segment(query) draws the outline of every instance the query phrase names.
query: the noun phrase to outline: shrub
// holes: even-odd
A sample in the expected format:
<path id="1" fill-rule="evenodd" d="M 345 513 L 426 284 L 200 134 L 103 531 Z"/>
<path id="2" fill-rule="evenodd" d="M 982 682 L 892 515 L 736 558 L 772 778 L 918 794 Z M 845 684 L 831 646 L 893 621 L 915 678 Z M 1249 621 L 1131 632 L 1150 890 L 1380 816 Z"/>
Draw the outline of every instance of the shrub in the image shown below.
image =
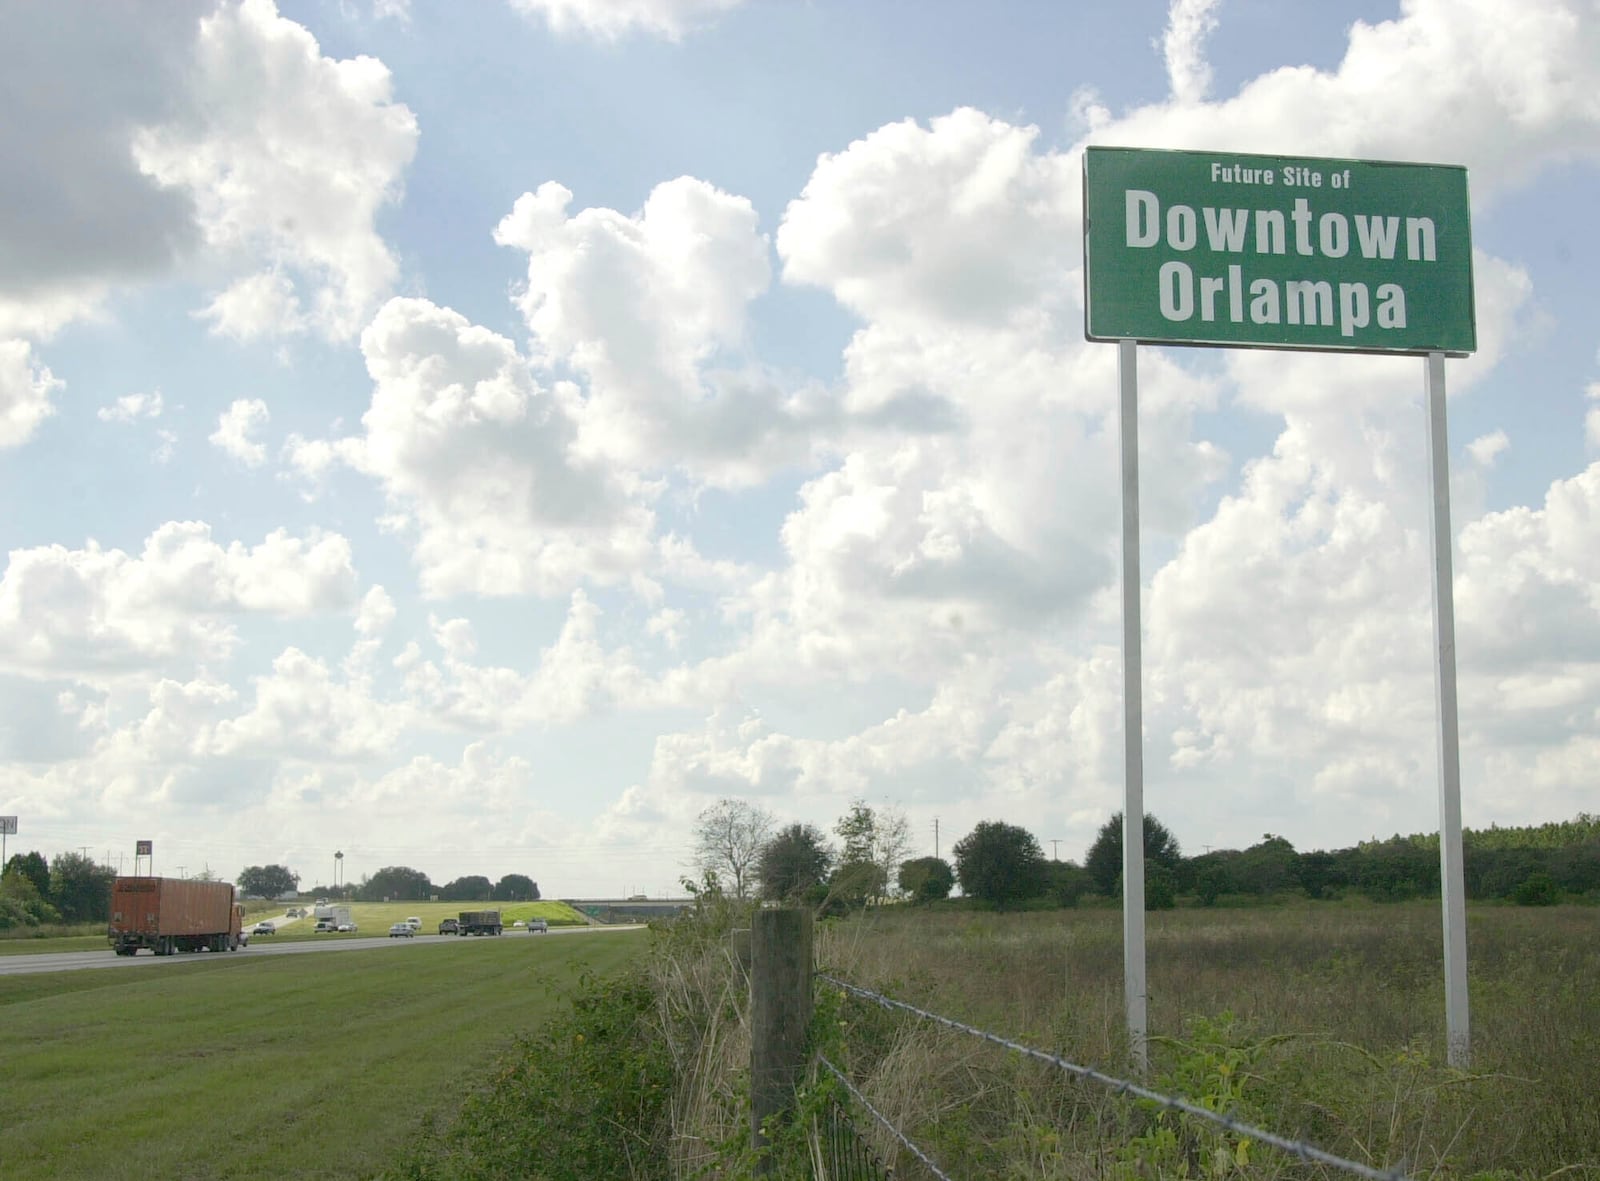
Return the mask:
<path id="1" fill-rule="evenodd" d="M 1555 905 L 1562 900 L 1562 890 L 1550 874 L 1542 872 L 1537 872 L 1530 875 L 1515 888 L 1512 896 L 1515 903 L 1522 906 L 1542 906 Z"/>

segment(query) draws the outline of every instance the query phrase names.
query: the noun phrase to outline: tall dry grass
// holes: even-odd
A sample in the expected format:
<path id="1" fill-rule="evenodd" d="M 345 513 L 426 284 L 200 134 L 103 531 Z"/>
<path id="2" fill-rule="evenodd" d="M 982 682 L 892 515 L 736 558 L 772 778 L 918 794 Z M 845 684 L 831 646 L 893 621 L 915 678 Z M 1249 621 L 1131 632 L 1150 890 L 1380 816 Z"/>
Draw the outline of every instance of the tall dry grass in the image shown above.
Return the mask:
<path id="1" fill-rule="evenodd" d="M 1467 1072 L 1445 1067 L 1440 918 L 1437 905 L 1302 905 L 1248 910 L 1181 910 L 1147 915 L 1152 1079 L 1358 1161 L 1434 1177 L 1600 1175 L 1600 910 L 1477 908 L 1468 916 L 1474 1062 Z M 1130 1176 L 1318 1176 L 1324 1171 L 1199 1129 L 960 1034 L 854 1002 L 841 1005 L 839 1050 L 871 1099 L 958 1177 L 1059 1178 Z M 1126 1070 L 1119 912 L 1094 910 L 999 915 L 890 908 L 821 930 L 819 965 L 857 984 L 1107 1071 Z M 898 1178 L 923 1175 L 908 1154 L 900 1155 Z M 873 1146 L 890 1160 L 896 1148 L 884 1133 Z"/>

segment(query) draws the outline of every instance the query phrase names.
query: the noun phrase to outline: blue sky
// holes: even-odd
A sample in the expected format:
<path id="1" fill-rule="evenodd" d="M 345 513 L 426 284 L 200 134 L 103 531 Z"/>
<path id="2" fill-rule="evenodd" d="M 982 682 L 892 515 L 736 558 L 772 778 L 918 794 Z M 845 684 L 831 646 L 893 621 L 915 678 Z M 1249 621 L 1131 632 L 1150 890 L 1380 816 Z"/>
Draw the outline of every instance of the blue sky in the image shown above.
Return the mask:
<path id="1" fill-rule="evenodd" d="M 1459 163 L 1470 170 L 1480 351 L 1449 366 L 1466 823 L 1535 823 L 1591 808 L 1600 755 L 1600 259 L 1592 213 L 1600 135 L 1600 14 L 1579 0 L 1327 4 L 1194 0 L 1116 6 L 647 0 L 193 4 L 137 17 L 91 4 L 5 5 L 15 35 L 0 56 L 11 179 L 0 187 L 0 489 L 9 504 L 0 595 L 0 814 L 19 816 L 17 847 L 121 854 L 152 838 L 164 869 L 284 863 L 316 882 L 342 848 L 348 877 L 406 863 L 434 877 L 527 872 L 550 894 L 662 893 L 686 871 L 695 815 L 726 795 L 829 829 L 854 798 L 905 813 L 920 853 L 988 818 L 1020 824 L 1077 858 L 1122 797 L 1114 349 L 1082 340 L 1080 174 L 1085 143 Z M 1270 830 L 1310 849 L 1436 824 L 1420 360 L 1147 349 L 1142 353 L 1147 802 L 1189 848 L 1248 845 Z"/>

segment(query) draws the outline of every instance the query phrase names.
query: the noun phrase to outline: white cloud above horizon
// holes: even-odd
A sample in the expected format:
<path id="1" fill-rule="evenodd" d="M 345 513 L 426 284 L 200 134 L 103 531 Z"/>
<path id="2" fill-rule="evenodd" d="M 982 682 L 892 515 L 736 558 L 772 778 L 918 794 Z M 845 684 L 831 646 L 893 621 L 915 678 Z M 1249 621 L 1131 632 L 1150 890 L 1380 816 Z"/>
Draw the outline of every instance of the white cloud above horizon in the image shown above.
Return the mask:
<path id="1" fill-rule="evenodd" d="M 978 819 L 1008 818 L 1077 854 L 1121 797 L 1116 351 L 1082 339 L 1081 152 L 1087 143 L 1461 161 L 1472 171 L 1479 352 L 1450 365 L 1466 819 L 1475 824 L 1547 821 L 1588 807 L 1600 761 L 1600 358 L 1587 204 L 1600 154 L 1600 17 L 1576 0 L 1413 0 L 1317 45 L 1319 67 L 1279 54 L 1259 14 L 1176 0 L 1140 34 L 1152 64 L 1074 50 L 1059 79 L 945 73 L 905 50 L 929 98 L 889 100 L 842 74 L 832 94 L 750 94 L 760 145 L 719 138 L 681 72 L 735 78 L 767 22 L 838 22 L 834 3 L 780 16 L 733 0 L 519 0 L 501 46 L 416 8 L 329 30 L 314 7 L 231 1 L 164 10 L 156 30 L 70 8 L 59 43 L 22 27 L 84 91 L 0 142 L 41 164 L 24 201 L 0 215 L 0 444 L 19 484 L 67 491 L 14 521 L 0 591 L 0 674 L 39 720 L 36 741 L 9 740 L 0 806 L 65 847 L 119 843 L 145 819 L 167 847 L 225 868 L 288 858 L 310 876 L 337 840 L 356 874 L 410 859 L 436 878 L 525 871 L 560 894 L 596 893 L 676 882 L 699 809 L 730 793 L 827 828 L 858 795 L 959 835 Z M 1434 816 L 1427 494 L 1417 359 L 1142 349 L 1140 363 L 1148 804 L 1189 844 L 1249 844 L 1268 828 L 1307 846 L 1429 828 Z M 416 57 L 429 38 L 506 65 L 542 55 L 592 76 L 567 138 L 545 129 L 537 152 L 443 100 L 446 78 Z M 593 150 L 643 98 L 684 112 L 680 128 L 627 167 Z M 118 35 L 151 51 L 103 86 L 61 45 L 115 46 Z M 168 461 L 179 434 L 211 443 L 176 465 L 126 444 L 159 426 Z M 71 234 L 46 216 L 64 194 L 102 193 Z M 1022 5 L 992 15 L 995 42 L 1039 35 Z M 892 21 L 862 13 L 860 36 L 892 36 Z"/>

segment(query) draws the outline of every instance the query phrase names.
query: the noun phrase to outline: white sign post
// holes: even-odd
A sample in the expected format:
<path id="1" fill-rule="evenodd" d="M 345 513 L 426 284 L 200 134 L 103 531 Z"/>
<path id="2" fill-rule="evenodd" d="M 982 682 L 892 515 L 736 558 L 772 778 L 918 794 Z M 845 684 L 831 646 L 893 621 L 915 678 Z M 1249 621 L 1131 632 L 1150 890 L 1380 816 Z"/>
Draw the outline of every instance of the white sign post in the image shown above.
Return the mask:
<path id="1" fill-rule="evenodd" d="M 1466 941 L 1444 358 L 1470 355 L 1476 345 L 1469 202 L 1465 169 L 1454 166 L 1203 152 L 1091 147 L 1084 152 L 1085 336 L 1118 345 L 1120 399 L 1125 762 L 1123 865 L 1125 999 L 1130 1052 L 1141 1071 L 1147 1064 L 1147 1018 L 1136 350 L 1141 343 L 1415 355 L 1425 359 L 1434 579 L 1435 666 L 1448 1061 L 1461 1068 L 1470 1060 Z"/>
<path id="2" fill-rule="evenodd" d="M 1145 881 L 1143 815 L 1141 592 L 1138 472 L 1137 389 L 1137 345 L 1132 339 L 1118 343 L 1120 402 L 1123 634 L 1125 713 L 1125 796 L 1123 814 L 1123 871 L 1125 1002 L 1130 1053 L 1141 1074 L 1148 1066 L 1144 911 Z"/>

